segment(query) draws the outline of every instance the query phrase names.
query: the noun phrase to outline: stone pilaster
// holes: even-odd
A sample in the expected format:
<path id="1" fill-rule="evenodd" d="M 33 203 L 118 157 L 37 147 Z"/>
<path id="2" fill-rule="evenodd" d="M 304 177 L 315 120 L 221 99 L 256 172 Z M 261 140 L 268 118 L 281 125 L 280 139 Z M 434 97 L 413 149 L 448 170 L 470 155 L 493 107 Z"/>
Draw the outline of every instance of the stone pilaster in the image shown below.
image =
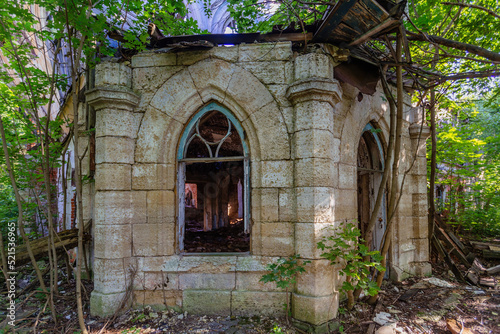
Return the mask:
<path id="1" fill-rule="evenodd" d="M 120 306 L 126 294 L 127 286 L 130 282 L 129 276 L 132 252 L 132 222 L 137 223 L 146 222 L 146 192 L 133 192 L 131 185 L 132 164 L 134 163 L 134 150 L 138 124 L 133 112 L 139 101 L 139 96 L 131 90 L 131 69 L 124 64 L 107 62 L 97 66 L 96 73 L 95 88 L 86 93 L 87 102 L 96 109 L 96 147 L 95 204 L 94 213 L 95 263 L 97 267 L 95 271 L 95 286 L 91 296 L 91 314 L 102 316 L 112 315 Z"/>
<path id="2" fill-rule="evenodd" d="M 340 151 L 340 142 L 333 132 L 335 107 L 342 97 L 342 91 L 338 82 L 333 79 L 333 65 L 328 56 L 320 54 L 308 54 L 295 58 L 295 82 L 289 86 L 286 95 L 294 107 L 293 147 L 294 172 L 297 197 L 297 212 L 295 252 L 311 261 L 304 276 L 299 278 L 296 289 L 292 296 L 293 316 L 296 320 L 316 326 L 324 324 L 335 317 L 338 307 L 338 293 L 336 293 L 334 268 L 321 258 L 316 245 L 321 239 L 325 227 L 333 225 L 335 220 L 334 209 L 335 190 L 338 186 L 338 166 Z"/>
<path id="3" fill-rule="evenodd" d="M 409 133 L 411 140 L 412 152 L 416 152 L 416 160 L 413 168 L 411 172 L 411 185 L 410 185 L 412 200 L 412 212 L 415 253 L 414 261 L 408 264 L 410 273 L 419 276 L 423 276 L 430 275 L 432 271 L 429 261 L 428 222 L 427 180 L 426 140 L 430 135 L 430 127 L 423 125 L 419 123 L 413 123 L 409 128 Z"/>

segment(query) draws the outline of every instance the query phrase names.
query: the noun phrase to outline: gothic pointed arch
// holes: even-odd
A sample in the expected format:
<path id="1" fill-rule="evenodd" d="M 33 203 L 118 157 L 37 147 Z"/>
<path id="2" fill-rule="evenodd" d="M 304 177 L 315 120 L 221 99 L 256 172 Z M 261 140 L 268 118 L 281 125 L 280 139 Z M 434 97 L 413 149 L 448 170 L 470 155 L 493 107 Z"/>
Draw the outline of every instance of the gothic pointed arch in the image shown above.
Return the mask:
<path id="1" fill-rule="evenodd" d="M 357 183 L 358 205 L 358 221 L 361 234 L 366 238 L 367 227 L 374 209 L 376 199 L 379 187 L 383 186 L 381 182 L 384 169 L 384 151 L 382 142 L 379 136 L 380 129 L 375 128 L 370 122 L 363 129 L 362 133 L 359 140 L 357 152 Z M 384 192 L 382 200 L 382 204 L 377 216 L 377 221 L 373 233 L 369 239 L 371 249 L 379 249 L 381 240 L 386 227 L 386 197 Z"/>
<path id="2" fill-rule="evenodd" d="M 233 114 L 225 107 L 215 102 L 211 102 L 199 110 L 188 123 L 181 137 L 177 153 L 178 169 L 178 193 L 179 217 L 178 222 L 179 252 L 196 253 L 244 252 L 249 251 L 250 231 L 249 196 L 249 152 L 242 126 Z"/>

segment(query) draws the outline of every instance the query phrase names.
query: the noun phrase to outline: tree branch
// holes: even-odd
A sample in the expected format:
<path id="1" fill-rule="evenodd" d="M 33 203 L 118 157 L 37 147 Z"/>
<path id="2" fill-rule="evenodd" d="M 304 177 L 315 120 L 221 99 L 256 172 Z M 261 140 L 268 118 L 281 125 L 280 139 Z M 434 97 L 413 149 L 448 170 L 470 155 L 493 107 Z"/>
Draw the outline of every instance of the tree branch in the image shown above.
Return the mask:
<path id="1" fill-rule="evenodd" d="M 500 54 L 478 46 L 470 44 L 447 39 L 437 36 L 422 34 L 417 34 L 407 31 L 408 39 L 414 41 L 423 41 L 448 47 L 469 52 L 488 59 L 496 62 L 500 62 Z"/>
<path id="2" fill-rule="evenodd" d="M 484 11 L 498 19 L 500 19 L 500 15 L 489 9 L 478 5 L 462 3 L 448 2 L 443 2 L 440 4 L 447 5 L 456 6 L 472 8 L 477 9 Z"/>

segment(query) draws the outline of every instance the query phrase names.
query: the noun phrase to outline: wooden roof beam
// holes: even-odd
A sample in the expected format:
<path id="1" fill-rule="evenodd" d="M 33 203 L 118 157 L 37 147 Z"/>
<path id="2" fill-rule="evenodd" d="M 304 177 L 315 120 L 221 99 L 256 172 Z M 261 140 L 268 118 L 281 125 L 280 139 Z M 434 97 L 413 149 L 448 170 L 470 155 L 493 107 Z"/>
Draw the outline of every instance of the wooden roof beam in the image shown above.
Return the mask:
<path id="1" fill-rule="evenodd" d="M 393 18 L 389 18 L 383 22 L 373 28 L 355 40 L 350 43 L 349 46 L 353 46 L 361 44 L 367 41 L 373 36 L 382 31 L 388 28 L 396 25 L 399 24 L 399 20 Z"/>

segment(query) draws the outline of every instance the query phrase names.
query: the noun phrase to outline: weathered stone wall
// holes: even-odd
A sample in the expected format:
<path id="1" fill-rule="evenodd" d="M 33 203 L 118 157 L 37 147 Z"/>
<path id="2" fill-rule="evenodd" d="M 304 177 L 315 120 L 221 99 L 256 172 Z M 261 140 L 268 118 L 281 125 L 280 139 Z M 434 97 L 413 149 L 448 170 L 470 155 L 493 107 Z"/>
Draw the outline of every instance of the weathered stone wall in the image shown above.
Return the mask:
<path id="1" fill-rule="evenodd" d="M 128 286 L 132 285 L 134 305 L 178 306 L 192 313 L 281 314 L 284 293 L 272 285 L 259 282 L 267 264 L 282 256 L 297 254 L 312 261 L 292 292 L 293 316 L 298 320 L 317 325 L 334 318 L 337 312 L 339 279 L 337 271 L 321 258 L 316 245 L 329 226 L 337 226 L 348 220 L 357 219 L 356 159 L 358 142 L 365 124 L 372 122 L 382 128 L 382 137 L 387 139 L 388 123 L 387 106 L 380 89 L 372 96 L 366 96 L 358 103 L 356 89 L 333 79 L 334 64 L 329 56 L 319 53 L 293 54 L 290 42 L 219 47 L 204 51 L 190 51 L 175 53 L 144 52 L 133 57 L 131 64 L 106 62 L 97 67 L 95 88 L 87 93 L 87 99 L 96 110 L 96 169 L 93 218 L 95 222 L 95 288 L 92 293 L 91 308 L 94 314 L 105 315 L 113 313 L 125 295 Z M 191 116 L 210 102 L 217 102 L 232 112 L 242 125 L 250 151 L 251 173 L 251 254 L 212 256 L 179 254 L 176 232 L 177 202 L 177 166 L 176 155 L 181 135 Z M 398 271 L 396 279 L 407 273 L 416 274 L 426 273 L 427 250 L 425 221 L 425 149 L 423 139 L 420 143 L 419 159 L 408 176 L 396 222 L 391 260 Z M 405 160 L 417 146 L 415 131 L 411 132 L 408 115 L 404 130 Z"/>

